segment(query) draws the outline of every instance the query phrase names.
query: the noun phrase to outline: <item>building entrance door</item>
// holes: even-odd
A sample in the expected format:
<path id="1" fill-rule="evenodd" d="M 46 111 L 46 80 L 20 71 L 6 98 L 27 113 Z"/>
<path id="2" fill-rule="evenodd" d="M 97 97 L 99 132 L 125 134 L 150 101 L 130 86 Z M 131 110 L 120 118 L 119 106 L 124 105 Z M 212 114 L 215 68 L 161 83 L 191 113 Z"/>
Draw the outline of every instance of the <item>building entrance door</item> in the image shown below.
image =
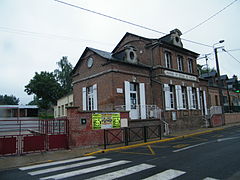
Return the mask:
<path id="1" fill-rule="evenodd" d="M 139 107 L 138 92 L 138 84 L 134 83 L 130 83 L 130 104 L 131 108 L 130 113 L 130 117 L 133 119 L 139 119 Z"/>

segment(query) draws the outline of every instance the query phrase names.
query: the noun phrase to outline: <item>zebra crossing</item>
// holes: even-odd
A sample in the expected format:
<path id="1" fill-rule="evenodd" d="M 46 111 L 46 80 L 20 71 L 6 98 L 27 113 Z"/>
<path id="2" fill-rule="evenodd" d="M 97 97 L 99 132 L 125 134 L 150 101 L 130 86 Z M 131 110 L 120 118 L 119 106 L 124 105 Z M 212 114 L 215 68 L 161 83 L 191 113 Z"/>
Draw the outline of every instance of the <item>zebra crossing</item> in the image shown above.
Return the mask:
<path id="1" fill-rule="evenodd" d="M 135 164 L 134 162 L 126 160 L 120 160 L 114 161 L 109 158 L 99 158 L 99 159 L 94 156 L 86 156 L 88 157 L 83 157 L 66 160 L 53 162 L 23 167 L 18 169 L 29 174 L 27 175 L 33 176 L 42 180 L 56 180 L 72 178 L 76 177 L 77 179 L 100 180 L 98 179 L 105 180 L 109 180 L 121 178 L 126 177 L 130 175 L 135 175 L 142 172 L 149 171 L 157 166 L 144 163 Z M 162 171 L 145 178 L 144 180 L 170 180 L 184 175 L 187 172 L 171 169 L 167 169 L 169 170 Z M 215 180 L 217 179 L 207 177 L 203 180 Z M 140 177 L 135 179 L 141 179 Z"/>

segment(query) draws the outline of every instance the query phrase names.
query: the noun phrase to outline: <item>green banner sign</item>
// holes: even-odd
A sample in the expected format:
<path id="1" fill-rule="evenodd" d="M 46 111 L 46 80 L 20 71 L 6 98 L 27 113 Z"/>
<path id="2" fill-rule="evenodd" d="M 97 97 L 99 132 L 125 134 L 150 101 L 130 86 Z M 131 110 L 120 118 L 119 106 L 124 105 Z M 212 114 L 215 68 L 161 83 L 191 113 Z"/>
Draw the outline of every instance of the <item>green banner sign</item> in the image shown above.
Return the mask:
<path id="1" fill-rule="evenodd" d="M 119 128 L 121 127 L 121 124 L 120 113 L 93 113 L 92 116 L 92 129 L 96 130 L 100 129 L 104 129 Z"/>

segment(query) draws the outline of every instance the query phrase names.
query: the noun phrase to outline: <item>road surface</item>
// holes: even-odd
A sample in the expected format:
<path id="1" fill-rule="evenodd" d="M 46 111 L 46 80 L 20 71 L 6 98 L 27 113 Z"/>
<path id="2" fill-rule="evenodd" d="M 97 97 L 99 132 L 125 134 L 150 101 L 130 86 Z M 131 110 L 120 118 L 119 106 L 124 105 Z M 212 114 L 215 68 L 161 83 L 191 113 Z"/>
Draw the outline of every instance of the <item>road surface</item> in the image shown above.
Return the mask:
<path id="1" fill-rule="evenodd" d="M 23 180 L 34 179 L 39 179 L 43 180 L 48 179 L 95 179 L 99 180 L 112 179 L 122 179 L 126 180 L 143 179 L 149 180 L 153 179 L 168 180 L 172 179 L 183 180 L 193 180 L 236 179 L 240 180 L 240 126 L 235 126 L 227 129 L 210 133 L 172 141 L 153 144 L 130 149 L 121 150 L 112 152 L 77 158 L 23 167 L 8 170 L 0 172 L 0 179 L 6 180 L 25 179 Z"/>

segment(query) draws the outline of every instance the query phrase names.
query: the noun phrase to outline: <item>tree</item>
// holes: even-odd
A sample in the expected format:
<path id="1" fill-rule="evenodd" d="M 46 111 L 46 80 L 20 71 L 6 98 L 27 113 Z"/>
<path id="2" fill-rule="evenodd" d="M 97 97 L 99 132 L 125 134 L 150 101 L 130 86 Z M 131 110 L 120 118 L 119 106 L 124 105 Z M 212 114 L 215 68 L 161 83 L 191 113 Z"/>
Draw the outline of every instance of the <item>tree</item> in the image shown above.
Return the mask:
<path id="1" fill-rule="evenodd" d="M 0 95 L 0 105 L 18 105 L 19 103 L 19 98 L 14 97 L 16 96 L 10 95 L 12 96 L 4 95 Z"/>
<path id="2" fill-rule="evenodd" d="M 200 75 L 203 74 L 211 72 L 216 72 L 216 70 L 214 68 L 204 67 L 204 65 L 197 64 L 197 68 L 199 71 Z"/>
<path id="3" fill-rule="evenodd" d="M 73 69 L 73 67 L 70 62 L 69 63 L 66 56 L 63 56 L 61 60 L 58 62 L 57 63 L 58 67 L 59 68 L 54 70 L 54 74 L 56 77 L 62 88 L 63 94 L 64 95 L 66 95 L 72 92 L 72 80 L 71 73 Z"/>
<path id="4" fill-rule="evenodd" d="M 63 92 L 61 87 L 59 83 L 57 81 L 54 74 L 45 71 L 41 71 L 40 74 L 36 72 L 34 77 L 30 80 L 29 84 L 25 86 L 25 92 L 29 95 L 33 94 L 36 96 L 35 103 L 38 103 L 39 107 L 45 109 L 47 109 L 51 107 L 51 105 L 56 104 L 57 100 L 58 99 L 63 96 Z"/>

